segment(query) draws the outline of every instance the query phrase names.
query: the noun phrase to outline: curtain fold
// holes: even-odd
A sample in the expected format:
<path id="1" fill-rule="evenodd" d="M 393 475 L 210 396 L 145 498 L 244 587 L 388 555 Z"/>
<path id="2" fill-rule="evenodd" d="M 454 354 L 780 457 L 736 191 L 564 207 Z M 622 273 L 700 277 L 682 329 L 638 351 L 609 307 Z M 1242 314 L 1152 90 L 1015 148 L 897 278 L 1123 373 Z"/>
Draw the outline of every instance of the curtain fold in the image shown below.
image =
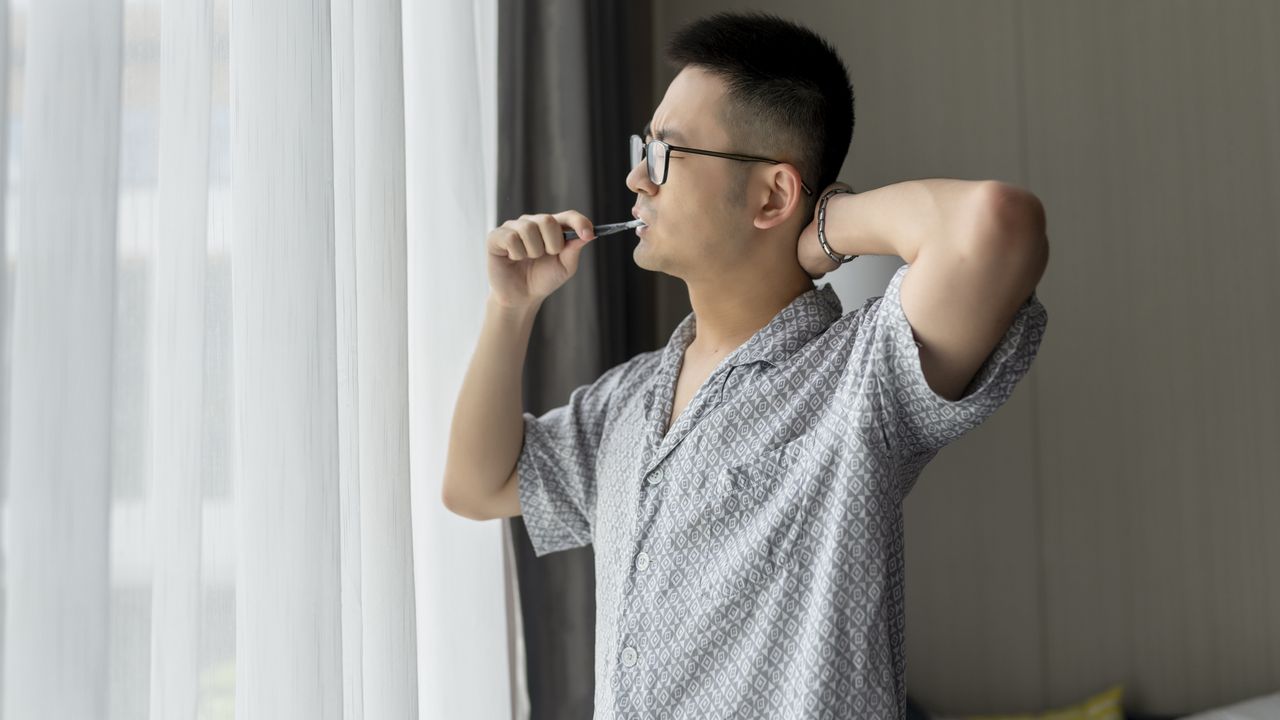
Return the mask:
<path id="1" fill-rule="evenodd" d="M 344 671 L 344 719 L 416 717 L 417 713 L 417 672 L 409 466 L 404 94 L 400 0 L 334 0 L 333 46 L 334 66 L 335 233 L 337 242 L 339 413 L 341 472 Z"/>
<path id="2" fill-rule="evenodd" d="M 230 30 L 231 88 L 233 366 L 235 378 L 238 539 L 236 715 L 240 720 L 340 717 L 343 685 L 340 627 L 339 498 L 335 306 L 334 186 L 329 2 L 290 1 L 232 4 Z"/>
<path id="3" fill-rule="evenodd" d="M 24 84 L 23 187 L 14 290 L 8 471 L 5 515 L 4 717 L 92 717 L 106 706 L 108 658 L 108 556 L 114 308 L 116 288 L 116 211 L 120 114 L 121 6 L 119 0 L 50 0 L 31 4 L 27 16 L 27 74 L 44 80 Z"/>
<path id="4" fill-rule="evenodd" d="M 419 711 L 422 718 L 509 718 L 513 700 L 510 680 L 501 532 L 499 523 L 478 523 L 451 513 L 441 503 L 441 485 L 454 406 L 482 323 L 485 298 L 488 292 L 484 240 L 493 227 L 496 143 L 496 6 L 492 0 L 463 3 L 428 3 L 420 0 L 403 4 L 406 203 L 408 294 L 410 437 L 417 618 Z"/>
<path id="5" fill-rule="evenodd" d="M 199 702 L 200 644 L 202 601 L 203 468 L 205 319 L 212 58 L 213 3 L 165 0 L 159 37 L 161 70 L 158 145 L 158 236 L 168 240 L 154 244 L 153 330 L 150 402 L 153 425 L 151 537 L 154 559 L 151 593 L 149 706 L 151 717 L 196 717 Z"/>

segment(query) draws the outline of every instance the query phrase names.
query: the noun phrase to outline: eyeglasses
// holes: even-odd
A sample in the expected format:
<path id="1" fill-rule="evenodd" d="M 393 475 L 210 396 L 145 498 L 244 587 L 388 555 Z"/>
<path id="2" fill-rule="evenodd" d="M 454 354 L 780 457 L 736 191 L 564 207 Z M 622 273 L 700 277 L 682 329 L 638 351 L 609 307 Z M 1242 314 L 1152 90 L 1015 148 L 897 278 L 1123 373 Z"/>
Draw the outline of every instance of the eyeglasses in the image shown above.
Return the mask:
<path id="1" fill-rule="evenodd" d="M 782 161 L 755 156 L 719 152 L 672 145 L 660 140 L 653 140 L 646 144 L 639 135 L 633 134 L 630 138 L 630 150 L 631 168 L 643 159 L 647 159 L 648 174 L 650 181 L 657 185 L 665 184 L 668 174 L 671 150 L 748 162 L 763 162 L 773 164 L 782 164 Z M 802 180 L 801 185 L 806 194 L 812 196 L 812 190 Z"/>

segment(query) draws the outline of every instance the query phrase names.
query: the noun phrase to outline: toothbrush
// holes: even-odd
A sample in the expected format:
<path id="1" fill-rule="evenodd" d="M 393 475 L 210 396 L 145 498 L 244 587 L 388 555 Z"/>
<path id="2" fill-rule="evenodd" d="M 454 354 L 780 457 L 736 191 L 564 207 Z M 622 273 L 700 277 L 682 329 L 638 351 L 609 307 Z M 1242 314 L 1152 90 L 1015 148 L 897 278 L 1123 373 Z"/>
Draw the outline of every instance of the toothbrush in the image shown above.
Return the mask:
<path id="1" fill-rule="evenodd" d="M 593 228 L 595 237 L 599 237 L 631 229 L 637 228 L 645 224 L 642 220 L 636 219 L 632 221 L 595 226 Z M 578 239 L 577 231 L 570 230 L 563 233 L 565 240 Z"/>

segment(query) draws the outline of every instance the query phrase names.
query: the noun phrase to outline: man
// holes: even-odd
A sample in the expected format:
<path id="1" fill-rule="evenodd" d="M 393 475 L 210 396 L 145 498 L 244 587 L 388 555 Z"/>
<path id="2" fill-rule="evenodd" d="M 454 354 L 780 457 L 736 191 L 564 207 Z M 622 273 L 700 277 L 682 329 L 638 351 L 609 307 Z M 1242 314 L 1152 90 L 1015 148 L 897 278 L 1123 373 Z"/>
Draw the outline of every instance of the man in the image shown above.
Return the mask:
<path id="1" fill-rule="evenodd" d="M 596 718 L 902 718 L 905 710 L 902 502 L 922 469 L 942 447 L 985 420 L 1006 401 L 1038 350 L 1048 316 L 1033 292 L 1049 257 L 1043 209 L 1033 194 L 1000 182 L 939 179 L 901 183 L 855 195 L 836 179 L 853 134 L 853 92 L 844 67 L 832 48 L 809 30 L 768 15 L 723 14 L 693 22 L 672 38 L 667 55 L 680 70 L 634 149 L 627 185 L 637 196 L 637 265 L 684 279 L 693 311 L 676 329 L 665 349 L 640 354 L 572 392 L 568 404 L 537 417 L 521 411 L 521 370 L 532 321 L 541 302 L 573 275 L 593 224 L 576 211 L 523 217 L 496 228 L 487 239 L 491 291 L 481 337 L 455 409 L 443 497 L 450 510 L 478 520 L 522 515 L 537 555 L 594 544 L 597 593 Z M 832 287 L 812 282 L 854 255 L 897 255 L 906 260 L 883 294 L 846 315 Z M 564 242 L 565 226 L 585 238 Z"/>

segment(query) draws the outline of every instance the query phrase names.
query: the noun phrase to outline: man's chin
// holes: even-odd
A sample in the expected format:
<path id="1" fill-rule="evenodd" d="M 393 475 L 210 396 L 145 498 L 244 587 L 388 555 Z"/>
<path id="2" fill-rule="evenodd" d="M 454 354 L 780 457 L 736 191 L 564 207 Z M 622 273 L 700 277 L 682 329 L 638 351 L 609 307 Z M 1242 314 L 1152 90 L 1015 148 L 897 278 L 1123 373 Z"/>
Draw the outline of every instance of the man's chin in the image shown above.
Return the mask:
<path id="1" fill-rule="evenodd" d="M 639 242 L 633 249 L 633 259 L 638 267 L 646 270 L 655 271 L 663 271 L 663 265 L 661 257 L 655 251 L 651 237 L 640 238 Z"/>
<path id="2" fill-rule="evenodd" d="M 649 263 L 649 253 L 647 249 L 647 244 L 645 239 L 641 239 L 639 243 L 633 248 L 633 259 L 638 267 L 648 270 L 653 270 Z"/>

